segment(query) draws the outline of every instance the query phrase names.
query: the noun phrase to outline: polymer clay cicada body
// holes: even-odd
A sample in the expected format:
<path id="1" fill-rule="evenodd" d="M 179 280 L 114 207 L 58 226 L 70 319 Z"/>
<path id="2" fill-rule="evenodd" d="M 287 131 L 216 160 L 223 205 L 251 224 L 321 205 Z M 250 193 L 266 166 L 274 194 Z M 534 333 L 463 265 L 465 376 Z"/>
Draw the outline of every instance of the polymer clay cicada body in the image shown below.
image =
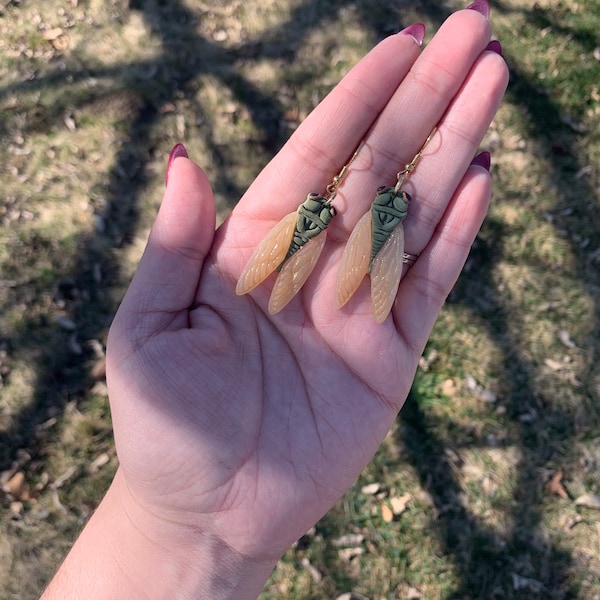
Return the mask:
<path id="1" fill-rule="evenodd" d="M 331 200 L 316 193 L 311 193 L 295 212 L 288 214 L 274 227 L 256 249 L 243 271 L 236 286 L 236 294 L 241 295 L 248 293 L 275 271 L 279 273 L 272 291 L 268 307 L 269 314 L 275 314 L 283 309 L 301 288 L 316 265 L 326 241 L 326 230 L 335 213 L 335 209 L 331 204 Z"/>
<path id="2" fill-rule="evenodd" d="M 347 303 L 358 288 L 364 277 L 369 273 L 371 278 L 371 297 L 373 312 L 376 322 L 381 323 L 387 318 L 396 296 L 403 268 L 404 239 L 404 231 L 402 223 L 406 216 L 411 198 L 409 194 L 394 187 L 383 186 L 378 189 L 376 197 L 369 210 L 358 222 L 349 238 L 342 258 L 336 286 L 336 302 L 339 309 Z"/>

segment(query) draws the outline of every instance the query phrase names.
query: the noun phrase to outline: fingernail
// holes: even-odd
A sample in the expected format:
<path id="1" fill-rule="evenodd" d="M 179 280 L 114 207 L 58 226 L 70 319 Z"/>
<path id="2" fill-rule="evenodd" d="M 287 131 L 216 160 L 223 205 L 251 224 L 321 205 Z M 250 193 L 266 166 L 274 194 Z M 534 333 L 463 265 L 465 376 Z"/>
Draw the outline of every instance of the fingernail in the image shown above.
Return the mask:
<path id="1" fill-rule="evenodd" d="M 474 157 L 470 165 L 476 165 L 480 166 L 484 168 L 489 172 L 491 167 L 491 156 L 489 152 L 483 151 Z"/>
<path id="2" fill-rule="evenodd" d="M 173 147 L 170 153 L 168 160 L 166 171 L 165 181 L 165 185 L 168 185 L 168 181 L 169 175 L 172 165 L 174 161 L 177 157 L 183 157 L 187 158 L 188 156 L 187 152 L 183 144 L 179 143 Z"/>
<path id="3" fill-rule="evenodd" d="M 477 0 L 470 5 L 466 8 L 476 11 L 483 15 L 486 19 L 489 18 L 490 12 L 490 8 L 487 0 Z"/>
<path id="4" fill-rule="evenodd" d="M 502 56 L 502 48 L 500 42 L 497 40 L 493 40 L 486 46 L 485 50 L 492 51 Z"/>
<path id="5" fill-rule="evenodd" d="M 425 33 L 425 25 L 421 23 L 415 23 L 398 32 L 399 34 L 408 35 L 412 37 L 416 42 L 420 47 L 424 41 Z"/>

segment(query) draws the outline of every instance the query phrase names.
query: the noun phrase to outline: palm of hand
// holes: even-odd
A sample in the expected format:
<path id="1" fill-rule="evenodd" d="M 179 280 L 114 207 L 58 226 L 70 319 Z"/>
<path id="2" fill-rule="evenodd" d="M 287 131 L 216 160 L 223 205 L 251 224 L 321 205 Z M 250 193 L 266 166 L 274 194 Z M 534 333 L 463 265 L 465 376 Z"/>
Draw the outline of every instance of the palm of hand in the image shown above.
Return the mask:
<path id="1" fill-rule="evenodd" d="M 312 306 L 311 283 L 285 314 L 274 320 L 257 307 L 252 297 L 235 297 L 232 278 L 207 261 L 192 310 L 187 301 L 163 311 L 164 324 L 150 337 L 144 340 L 119 368 L 117 395 L 128 396 L 126 416 L 115 406 L 115 417 L 136 425 L 123 434 L 116 433 L 121 461 L 135 493 L 163 514 L 181 512 L 202 520 L 206 514 L 217 524 L 222 517 L 228 529 L 218 535 L 245 554 L 274 540 L 273 556 L 299 536 L 335 502 L 373 455 L 406 395 L 416 359 L 400 360 L 408 354 L 396 332 L 375 324 L 370 313 L 357 317 L 348 332 L 345 316 L 330 308 Z M 378 358 L 377 369 L 362 357 L 366 343 Z M 122 372 L 137 372 L 138 389 L 131 389 L 131 379 L 120 380 Z M 115 330 L 118 344 L 124 343 L 117 322 Z M 396 373 L 390 381 L 379 381 L 384 373 Z M 136 450 L 142 443 L 146 449 L 141 456 Z M 314 321 L 307 314 L 317 312 Z"/>

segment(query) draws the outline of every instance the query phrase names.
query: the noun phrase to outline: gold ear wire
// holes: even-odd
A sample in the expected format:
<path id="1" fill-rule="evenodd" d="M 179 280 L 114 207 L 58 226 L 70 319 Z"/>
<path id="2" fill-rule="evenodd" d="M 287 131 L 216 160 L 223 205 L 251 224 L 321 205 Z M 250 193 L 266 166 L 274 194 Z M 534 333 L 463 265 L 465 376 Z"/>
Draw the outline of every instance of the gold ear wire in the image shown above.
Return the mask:
<path id="1" fill-rule="evenodd" d="M 348 161 L 342 168 L 339 173 L 332 180 L 326 187 L 326 196 L 330 202 L 334 199 L 337 193 L 337 190 L 342 183 L 348 171 L 350 166 L 357 156 L 365 143 L 363 139 L 361 141 Z"/>

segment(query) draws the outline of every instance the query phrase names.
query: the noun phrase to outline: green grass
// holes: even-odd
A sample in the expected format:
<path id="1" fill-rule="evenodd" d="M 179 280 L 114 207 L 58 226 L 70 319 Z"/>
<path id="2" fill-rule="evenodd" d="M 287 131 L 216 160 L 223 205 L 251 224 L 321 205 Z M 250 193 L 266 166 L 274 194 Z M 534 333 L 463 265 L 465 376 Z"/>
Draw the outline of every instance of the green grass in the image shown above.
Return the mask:
<path id="1" fill-rule="evenodd" d="M 163 190 L 165 160 L 174 143 L 182 141 L 207 172 L 214 187 L 221 219 L 302 119 L 376 40 L 414 21 L 426 22 L 429 36 L 456 3 L 390 1 L 263 2 L 259 12 L 252 3 L 140 2 L 73 3 L 24 0 L 5 6 L 0 15 L 0 167 L 2 183 L 0 201 L 0 473 L 18 460 L 31 493 L 20 508 L 0 493 L 0 598 L 35 599 L 106 490 L 116 466 L 107 399 L 92 375 L 112 317 L 137 262 Z M 492 152 L 493 203 L 466 267 L 433 332 L 409 400 L 372 463 L 334 508 L 283 557 L 261 596 L 262 600 L 335 598 L 351 591 L 355 598 L 450 600 L 599 599 L 600 591 L 600 512 L 577 507 L 573 500 L 584 494 L 600 494 L 600 249 L 597 242 L 600 229 L 600 61 L 597 56 L 600 4 L 590 0 L 492 2 L 492 24 L 511 69 L 510 89 L 482 147 Z M 384 507 L 406 493 L 411 499 L 405 511 L 388 523 Z M 56 325 L 58 315 L 72 318 L 81 354 L 74 353 L 70 334 Z M 42 32 L 61 26 L 69 44 L 57 50 Z M 547 481 L 560 470 L 566 499 L 550 492 Z M 471 377 L 481 389 L 495 393 L 495 402 L 485 402 L 472 388 Z M 49 484 L 72 470 L 55 498 Z M 338 541 L 349 533 L 362 536 L 344 548 Z M 104 453 L 109 461 L 94 471 L 89 466 Z M 372 482 L 381 485 L 378 495 L 362 491 Z"/>

